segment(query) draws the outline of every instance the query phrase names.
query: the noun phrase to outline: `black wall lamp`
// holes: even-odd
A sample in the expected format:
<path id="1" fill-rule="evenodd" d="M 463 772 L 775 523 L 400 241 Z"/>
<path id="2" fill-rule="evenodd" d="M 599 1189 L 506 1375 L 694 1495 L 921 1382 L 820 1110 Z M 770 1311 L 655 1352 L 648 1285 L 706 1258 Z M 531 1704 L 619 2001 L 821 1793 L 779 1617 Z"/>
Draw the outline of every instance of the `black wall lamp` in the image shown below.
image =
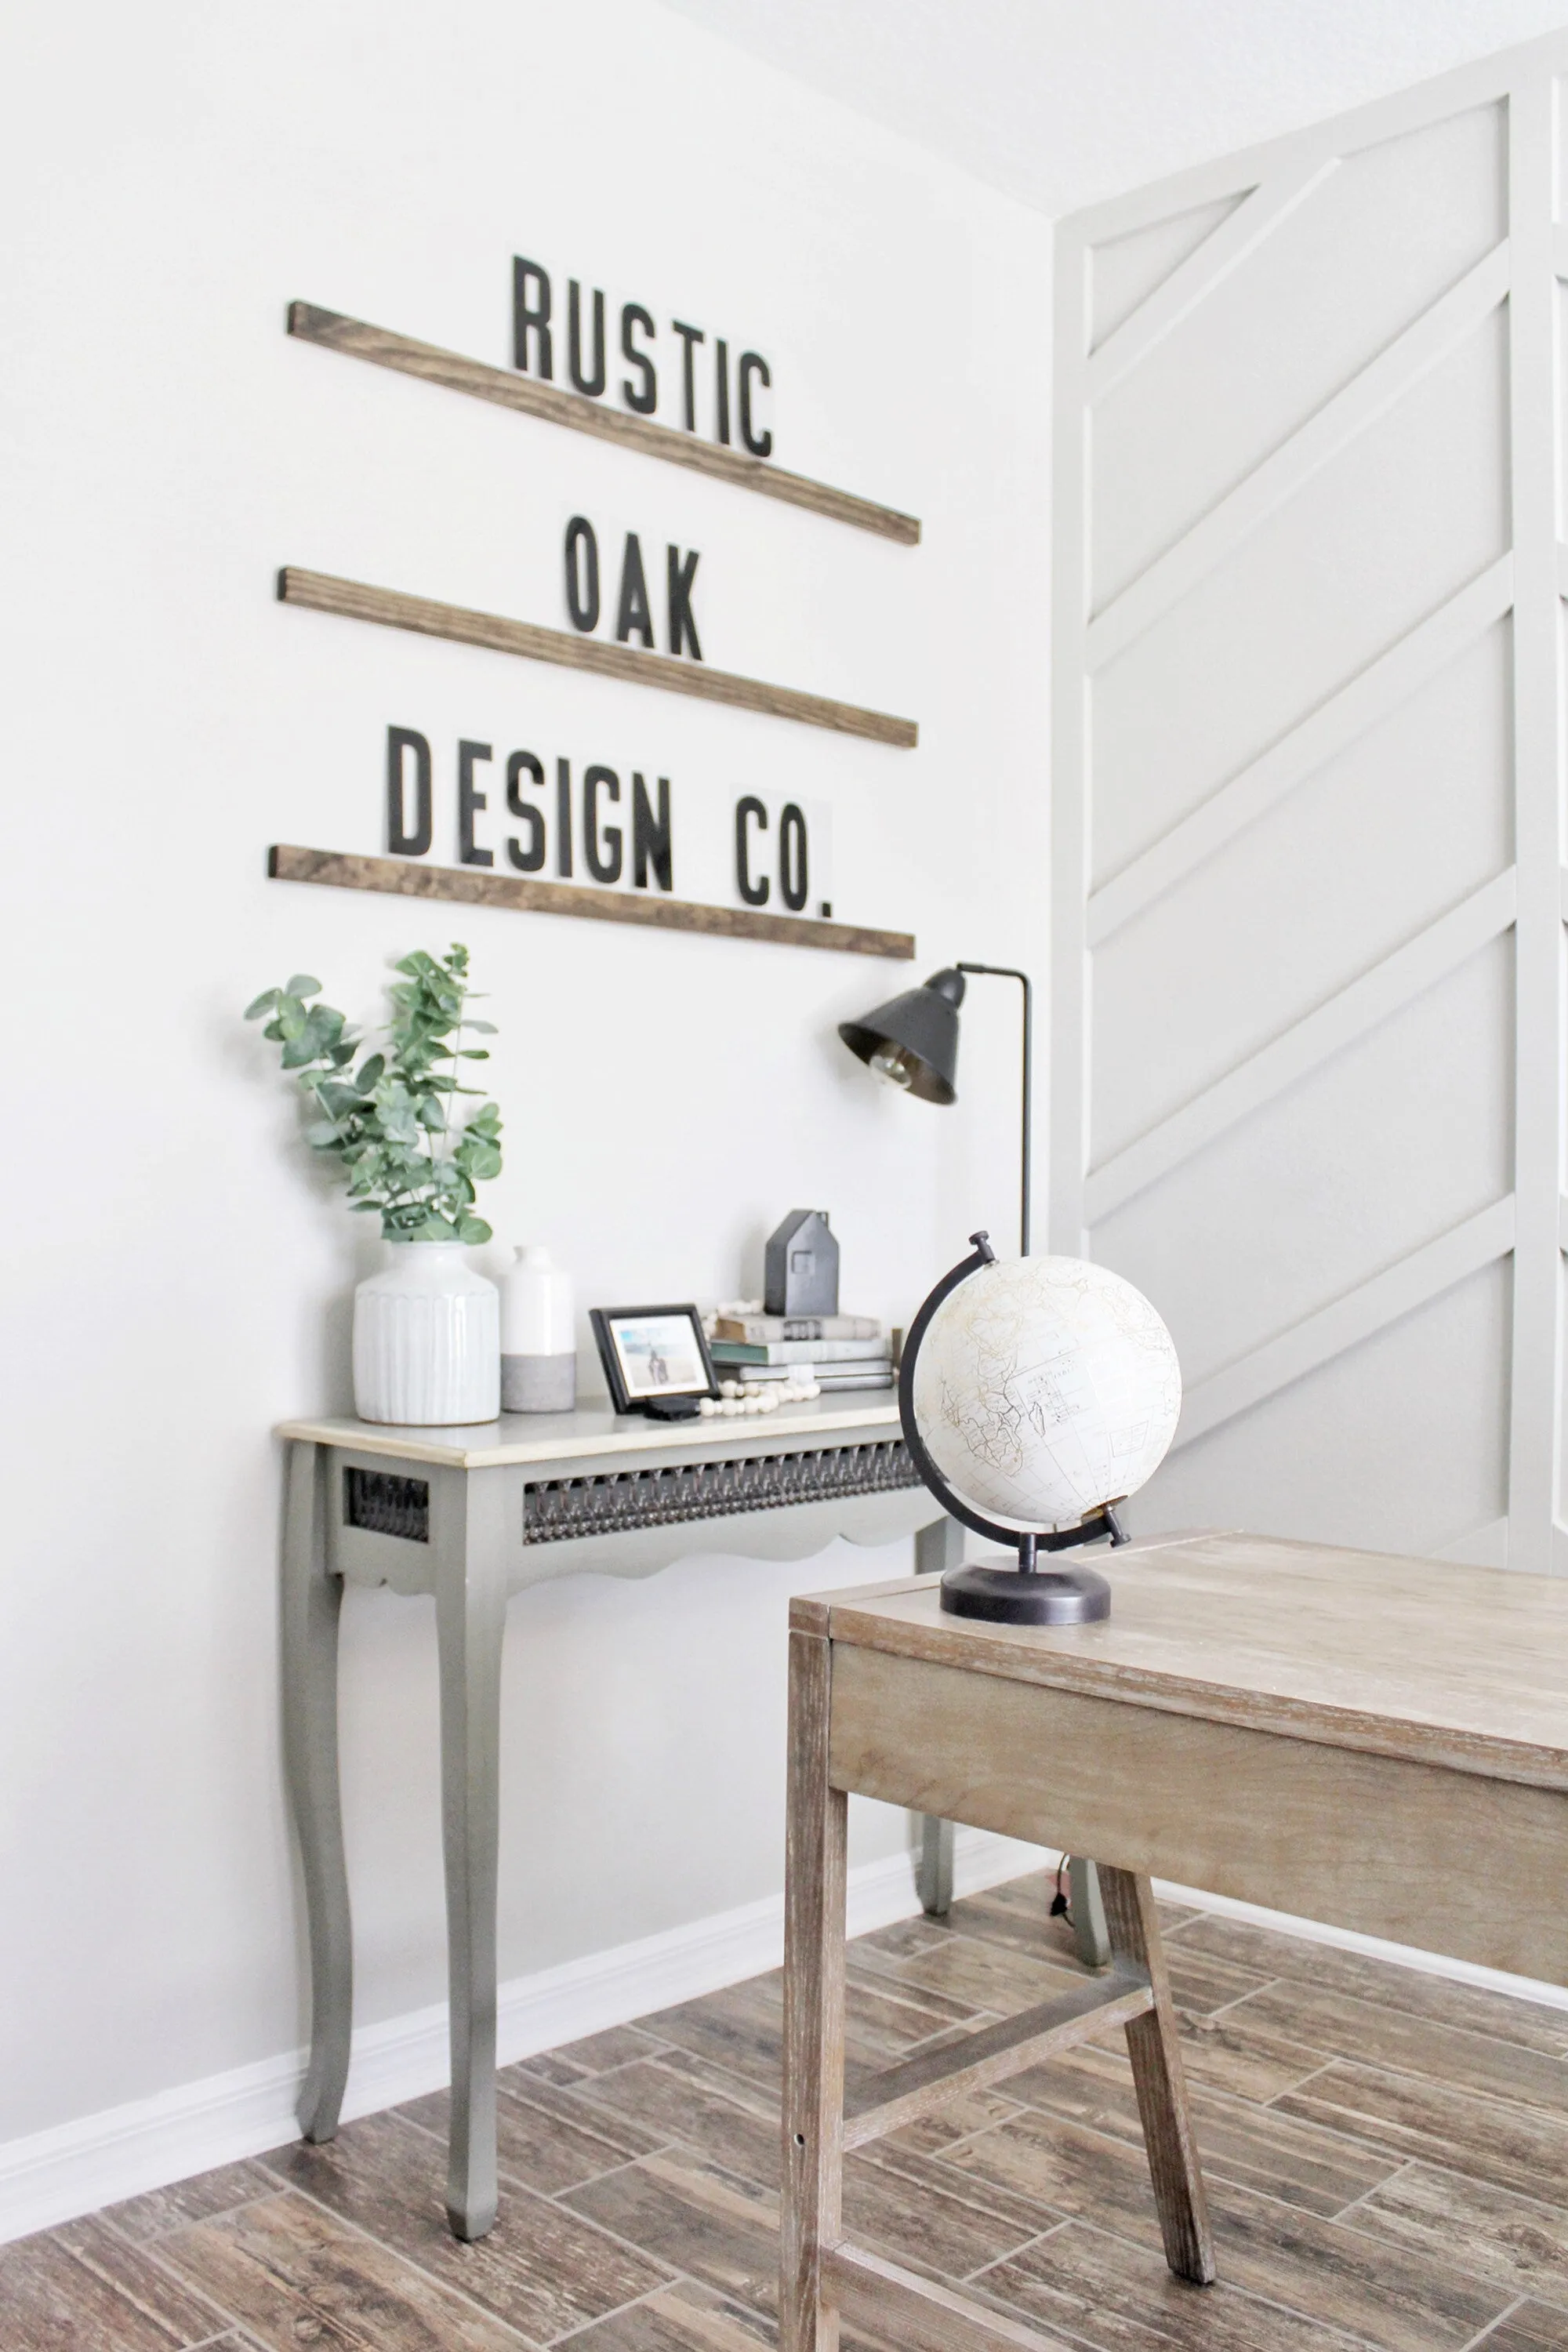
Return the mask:
<path id="1" fill-rule="evenodd" d="M 975 962 L 962 962 L 933 973 L 927 982 L 868 1013 L 858 1021 L 840 1024 L 838 1034 L 847 1046 L 879 1076 L 923 1100 L 948 1107 L 957 1099 L 954 1083 L 960 1034 L 959 1009 L 965 995 L 965 975 L 981 974 L 1016 980 L 1023 990 L 1020 1235 L 1022 1255 L 1030 1255 L 1031 1135 L 1032 1131 L 1032 983 L 1023 971 Z"/>

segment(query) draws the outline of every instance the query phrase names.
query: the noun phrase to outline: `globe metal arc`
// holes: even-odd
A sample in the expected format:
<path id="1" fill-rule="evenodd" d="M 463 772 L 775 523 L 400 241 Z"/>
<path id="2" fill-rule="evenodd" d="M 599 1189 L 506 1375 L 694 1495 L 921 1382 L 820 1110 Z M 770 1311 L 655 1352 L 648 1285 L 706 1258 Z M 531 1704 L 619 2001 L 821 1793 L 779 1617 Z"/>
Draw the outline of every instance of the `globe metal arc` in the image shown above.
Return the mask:
<path id="1" fill-rule="evenodd" d="M 1039 1571 L 1037 1556 L 1105 1537 L 1122 1541 L 1112 1507 L 1143 1486 L 1170 1447 L 1181 1409 L 1181 1372 L 1169 1332 L 1152 1307 L 1132 1286 L 1105 1268 L 1062 1256 L 998 1261 L 984 1234 L 976 1234 L 973 1255 L 951 1270 L 924 1302 L 908 1337 L 900 1373 L 900 1413 L 909 1450 L 928 1486 L 958 1521 L 1016 1550 L 1016 1559 L 952 1570 L 943 1580 L 942 1606 L 959 1613 L 1043 1623 L 1080 1622 L 1110 1613 L 1110 1587 L 1090 1569 Z"/>

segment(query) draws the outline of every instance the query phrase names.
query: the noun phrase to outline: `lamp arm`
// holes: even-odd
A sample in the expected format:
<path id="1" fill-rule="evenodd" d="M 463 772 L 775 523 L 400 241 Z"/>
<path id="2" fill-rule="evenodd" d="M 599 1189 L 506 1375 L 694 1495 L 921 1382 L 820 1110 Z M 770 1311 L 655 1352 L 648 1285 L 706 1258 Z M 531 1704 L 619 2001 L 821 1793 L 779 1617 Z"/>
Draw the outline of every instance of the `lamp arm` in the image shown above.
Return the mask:
<path id="1" fill-rule="evenodd" d="M 959 961 L 955 968 L 962 973 L 1013 978 L 1022 985 L 1023 998 L 1021 1191 L 1020 1214 L 1021 1255 L 1031 1254 L 1031 1206 L 1032 1071 L 1033 988 L 1029 976 L 1017 968 L 991 966 L 985 963 Z"/>

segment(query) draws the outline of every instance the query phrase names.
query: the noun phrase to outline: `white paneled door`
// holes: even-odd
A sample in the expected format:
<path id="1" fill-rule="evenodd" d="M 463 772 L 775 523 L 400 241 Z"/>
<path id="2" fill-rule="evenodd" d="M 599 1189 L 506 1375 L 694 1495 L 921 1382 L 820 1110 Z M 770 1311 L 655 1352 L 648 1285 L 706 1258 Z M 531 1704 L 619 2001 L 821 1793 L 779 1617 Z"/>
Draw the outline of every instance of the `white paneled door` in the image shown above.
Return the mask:
<path id="1" fill-rule="evenodd" d="M 1130 1516 L 1136 1529 L 1212 1523 L 1543 1569 L 1568 1565 L 1563 1500 L 1563 967 L 1562 341 L 1568 316 L 1563 137 L 1568 39 L 1558 37 L 1063 223 L 1058 258 L 1052 1247 L 1122 1271 L 1159 1304 L 1177 1339 L 1188 1391 L 1177 1447 Z"/>

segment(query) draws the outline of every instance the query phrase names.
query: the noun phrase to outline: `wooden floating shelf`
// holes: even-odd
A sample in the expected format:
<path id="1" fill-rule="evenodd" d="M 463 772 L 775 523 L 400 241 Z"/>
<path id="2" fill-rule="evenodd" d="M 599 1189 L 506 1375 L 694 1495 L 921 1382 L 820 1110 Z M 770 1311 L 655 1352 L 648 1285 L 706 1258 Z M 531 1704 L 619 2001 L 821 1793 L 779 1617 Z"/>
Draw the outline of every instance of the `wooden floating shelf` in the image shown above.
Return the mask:
<path id="1" fill-rule="evenodd" d="M 289 305 L 288 332 L 297 338 L 589 435 L 910 546 L 920 542 L 921 525 L 915 518 L 635 415 L 601 405 L 596 401 L 300 300 Z"/>
<path id="2" fill-rule="evenodd" d="M 564 915 L 900 960 L 914 958 L 915 938 L 902 933 L 667 898 L 648 893 L 541 882 L 486 869 L 429 866 L 416 861 L 326 851 L 282 844 L 268 850 L 269 877 L 453 903 Z"/>
<path id="3" fill-rule="evenodd" d="M 917 722 L 710 668 L 694 660 L 667 656 L 293 567 L 284 567 L 278 575 L 278 596 L 284 603 L 570 667 L 847 734 L 899 748 L 914 749 L 919 741 Z"/>

